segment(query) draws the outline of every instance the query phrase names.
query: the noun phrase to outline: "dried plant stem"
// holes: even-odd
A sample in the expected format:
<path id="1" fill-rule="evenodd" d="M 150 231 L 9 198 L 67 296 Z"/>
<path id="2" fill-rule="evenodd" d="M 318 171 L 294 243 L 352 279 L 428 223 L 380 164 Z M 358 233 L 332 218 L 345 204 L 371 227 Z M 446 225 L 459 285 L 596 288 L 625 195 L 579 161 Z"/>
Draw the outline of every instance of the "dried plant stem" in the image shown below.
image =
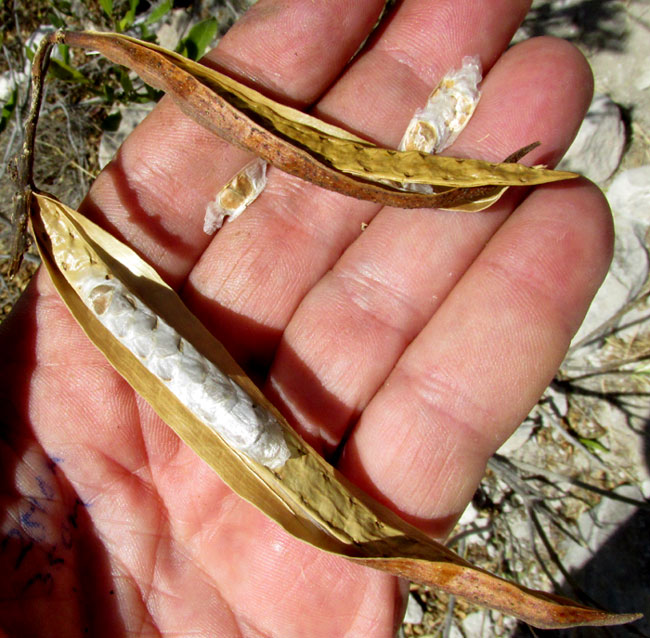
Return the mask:
<path id="1" fill-rule="evenodd" d="M 578 342 L 572 345 L 568 352 L 568 356 L 585 346 L 604 339 L 615 332 L 621 319 L 629 312 L 645 303 L 650 295 L 650 287 L 646 284 L 645 289 L 640 292 L 636 297 L 628 302 L 606 321 L 591 332 Z"/>
<path id="2" fill-rule="evenodd" d="M 56 33 L 43 38 L 35 54 L 32 65 L 31 99 L 28 116 L 25 122 L 25 134 L 21 152 L 16 159 L 16 173 L 17 191 L 14 197 L 14 208 L 12 220 L 13 234 L 11 245 L 11 253 L 12 257 L 9 269 L 9 277 L 13 278 L 19 269 L 23 254 L 29 246 L 30 241 L 27 234 L 27 225 L 34 186 L 33 181 L 34 149 L 37 124 L 43 96 L 44 78 L 48 67 L 51 48 L 57 39 Z"/>
<path id="3" fill-rule="evenodd" d="M 527 473 L 534 477 L 542 477 L 554 483 L 558 483 L 563 482 L 613 500 L 633 505 L 641 509 L 650 510 L 650 503 L 622 495 L 618 494 L 614 492 L 563 474 L 551 471 L 522 461 L 510 459 L 505 459 L 499 455 L 496 455 L 501 463 L 506 462 L 514 466 L 519 470 Z"/>

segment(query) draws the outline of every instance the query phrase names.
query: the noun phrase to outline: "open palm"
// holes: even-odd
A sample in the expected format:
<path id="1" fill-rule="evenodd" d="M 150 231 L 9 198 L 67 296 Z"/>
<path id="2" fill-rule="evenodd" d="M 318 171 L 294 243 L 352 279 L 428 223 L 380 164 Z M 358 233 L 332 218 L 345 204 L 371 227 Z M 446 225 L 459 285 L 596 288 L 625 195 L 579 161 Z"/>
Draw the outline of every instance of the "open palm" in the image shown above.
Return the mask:
<path id="1" fill-rule="evenodd" d="M 596 188 L 583 181 L 541 187 L 527 193 L 511 192 L 486 214 L 393 210 L 328 192 L 271 168 L 268 187 L 246 213 L 210 239 L 201 230 L 206 205 L 248 157 L 202 129 L 165 99 L 129 139 L 89 192 L 81 210 L 139 251 L 181 295 L 303 435 L 357 484 L 429 533 L 443 537 L 471 497 L 489 457 L 529 411 L 553 375 L 608 266 L 612 231 L 606 204 Z M 145 635 L 204 636 L 391 636 L 401 613 L 401 589 L 398 579 L 317 551 L 294 540 L 234 494 L 172 432 L 107 364 L 69 315 L 41 270 L 1 329 L 3 425 L 0 439 L 3 509 L 0 549 L 0 628 L 19 636 Z M 591 75 L 582 57 L 565 42 L 540 37 L 504 51 L 530 4 L 523 0 L 405 0 L 350 66 L 345 66 L 375 23 L 384 0 L 331 0 L 327 2 L 260 0 L 209 56 L 209 62 L 274 97 L 387 146 L 395 146 L 415 109 L 422 105 L 437 80 L 466 55 L 479 54 L 486 74 L 481 105 L 450 153 L 498 161 L 532 140 L 543 143 L 526 161 L 554 165 L 573 137 L 591 96 Z"/>

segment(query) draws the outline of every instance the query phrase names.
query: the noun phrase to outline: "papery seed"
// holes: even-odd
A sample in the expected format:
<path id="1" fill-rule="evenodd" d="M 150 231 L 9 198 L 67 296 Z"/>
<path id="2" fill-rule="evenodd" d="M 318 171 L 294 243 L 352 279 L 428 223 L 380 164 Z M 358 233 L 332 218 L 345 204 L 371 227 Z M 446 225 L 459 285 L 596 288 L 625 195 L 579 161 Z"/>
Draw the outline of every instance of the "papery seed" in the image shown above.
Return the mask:
<path id="1" fill-rule="evenodd" d="M 55 218 L 42 216 L 50 238 L 54 257 L 59 267 L 68 267 L 69 280 L 86 306 L 120 343 L 139 359 L 141 363 L 165 385 L 187 409 L 218 434 L 233 448 L 255 461 L 273 469 L 282 467 L 290 455 L 281 426 L 272 413 L 257 406 L 246 392 L 177 332 L 169 323 L 159 316 L 115 276 L 80 236 L 75 235 L 75 229 L 60 217 Z M 65 242 L 61 237 L 65 232 Z"/>

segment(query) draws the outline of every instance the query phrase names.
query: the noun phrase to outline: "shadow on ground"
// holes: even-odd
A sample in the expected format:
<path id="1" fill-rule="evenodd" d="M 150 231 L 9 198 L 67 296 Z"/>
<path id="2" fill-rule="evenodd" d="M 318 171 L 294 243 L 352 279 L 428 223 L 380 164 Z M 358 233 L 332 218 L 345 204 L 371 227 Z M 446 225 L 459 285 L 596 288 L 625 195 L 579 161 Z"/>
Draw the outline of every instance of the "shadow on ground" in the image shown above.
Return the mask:
<path id="1" fill-rule="evenodd" d="M 619 0 L 572 0 L 566 1 L 545 0 L 534 3 L 522 27 L 528 37 L 547 35 L 559 36 L 576 44 L 584 45 L 590 49 L 621 51 L 623 50 L 627 33 L 625 7 Z"/>
<path id="2" fill-rule="evenodd" d="M 571 574 L 583 592 L 588 592 L 590 599 L 581 600 L 586 604 L 596 605 L 605 609 L 622 613 L 633 612 L 643 613 L 645 617 L 637 622 L 617 627 L 595 628 L 591 627 L 552 631 L 531 630 L 527 625 L 521 624 L 513 634 L 514 638 L 630 638 L 634 636 L 650 636 L 650 536 L 650 504 L 644 508 L 630 508 L 631 515 L 624 521 L 582 568 Z M 646 466 L 650 468 L 650 420 L 646 420 L 644 435 L 644 449 Z M 576 599 L 575 592 L 567 590 L 559 592 Z"/>

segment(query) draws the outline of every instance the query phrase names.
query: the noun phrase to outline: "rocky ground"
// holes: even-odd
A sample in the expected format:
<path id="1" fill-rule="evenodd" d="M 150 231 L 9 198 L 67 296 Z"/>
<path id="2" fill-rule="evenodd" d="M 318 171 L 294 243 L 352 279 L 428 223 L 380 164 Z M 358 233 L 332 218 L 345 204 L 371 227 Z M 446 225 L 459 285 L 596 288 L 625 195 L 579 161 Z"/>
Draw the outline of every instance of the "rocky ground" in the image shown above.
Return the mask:
<path id="1" fill-rule="evenodd" d="M 650 325 L 648 321 L 650 198 L 650 64 L 650 0 L 537 0 L 515 39 L 547 34 L 569 39 L 582 49 L 594 69 L 596 96 L 583 126 L 563 165 L 588 176 L 605 191 L 612 207 L 617 230 L 616 255 L 609 274 L 557 378 L 522 426 L 491 462 L 485 478 L 450 541 L 455 549 L 480 566 L 536 588 L 561 590 L 575 598 L 616 611 L 642 611 L 650 618 L 650 552 L 645 541 L 650 531 L 650 432 L 648 424 Z M 129 130 L 152 105 L 129 99 L 116 131 L 103 130 L 100 123 L 118 111 L 87 95 L 72 101 L 61 99 L 43 113 L 46 134 L 40 135 L 38 180 L 73 206 Z M 511 619 L 413 586 L 402 636 L 478 637 L 555 635 L 559 632 L 535 632 Z M 0 278 L 0 317 L 7 313 L 38 261 L 32 254 L 17 283 Z M 158 39 L 169 47 L 197 16 L 182 10 L 166 18 Z M 650 636 L 649 621 L 640 621 L 632 627 L 567 631 L 566 636 Z M 215 1 L 222 31 L 242 12 L 249 0 Z M 7 88 L 23 68 L 5 49 L 4 75 L 0 76 L 0 104 L 7 101 Z M 0 151 L 7 159 L 19 143 L 21 127 L 9 125 L 0 137 Z M 6 205 L 0 213 L 0 273 L 7 270 L 8 228 Z M 27 34 L 44 19 L 39 13 L 23 15 L 19 31 Z M 6 173 L 0 167 L 0 196 L 8 203 L 11 189 Z M 85 17 L 102 27 L 100 12 Z M 104 73 L 87 62 L 88 75 Z"/>
<path id="2" fill-rule="evenodd" d="M 650 551 L 646 541 L 650 531 L 650 430 L 648 424 L 648 358 L 650 351 L 648 242 L 650 219 L 650 2 L 637 0 L 626 2 L 564 0 L 536 2 L 516 39 L 545 34 L 566 38 L 581 48 L 591 64 L 595 79 L 595 97 L 581 130 L 561 166 L 587 175 L 605 191 L 614 215 L 617 234 L 615 257 L 609 274 L 553 385 L 516 433 L 491 462 L 484 482 L 456 529 L 456 548 L 481 565 L 533 587 L 557 590 L 588 603 L 619 611 L 639 610 L 650 617 Z M 536 632 L 494 612 L 471 610 L 453 600 L 446 600 L 446 610 L 426 592 L 414 587 L 407 618 L 417 622 L 403 626 L 404 635 L 476 638 L 496 636 L 650 636 L 650 624 L 646 619 L 627 627 L 556 632 Z"/>

